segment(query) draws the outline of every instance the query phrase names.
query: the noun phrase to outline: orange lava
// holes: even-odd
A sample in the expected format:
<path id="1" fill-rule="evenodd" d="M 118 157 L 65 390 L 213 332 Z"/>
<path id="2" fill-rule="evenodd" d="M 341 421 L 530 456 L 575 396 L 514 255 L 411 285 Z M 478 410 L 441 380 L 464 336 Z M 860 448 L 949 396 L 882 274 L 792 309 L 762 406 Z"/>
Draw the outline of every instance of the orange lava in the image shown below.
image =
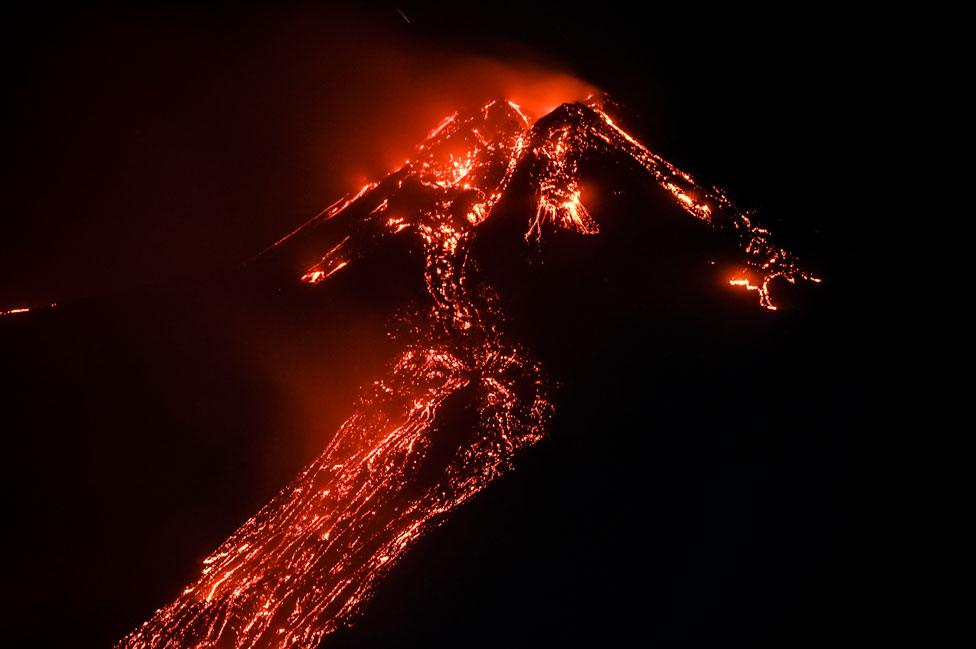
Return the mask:
<path id="1" fill-rule="evenodd" d="M 0 317 L 23 314 L 38 310 L 39 309 L 54 308 L 58 305 L 55 303 L 45 304 L 46 305 L 26 307 L 28 306 L 20 307 L 11 307 L 6 309 L 0 310 Z"/>
<path id="2" fill-rule="evenodd" d="M 527 168 L 538 207 L 525 228 L 525 241 L 538 242 L 551 227 L 597 236 L 600 226 L 582 203 L 579 173 L 584 157 L 622 151 L 696 220 L 737 233 L 743 263 L 760 281 L 731 277 L 730 284 L 759 292 L 761 305 L 773 309 L 768 287 L 773 278 L 816 280 L 719 190 L 705 187 L 652 152 L 624 130 L 597 103 L 564 104 L 533 124 L 516 103 L 499 99 L 470 112 L 458 112 L 443 118 L 403 168 L 344 197 L 272 246 L 272 250 L 302 230 L 341 218 L 345 235 L 300 277 L 303 282 L 316 285 L 367 254 L 379 241 L 392 236 L 416 236 L 423 245 L 429 307 L 413 319 L 413 339 L 386 374 L 367 387 L 355 409 L 317 460 L 205 560 L 200 576 L 173 601 L 116 645 L 120 648 L 207 647 L 316 647 L 324 636 L 352 619 L 383 577 L 418 539 L 510 467 L 518 451 L 544 437 L 552 409 L 543 370 L 527 351 L 503 332 L 496 293 L 477 278 L 467 254 L 472 240 L 504 194 L 517 169 Z M 466 397 L 471 415 L 462 434 L 444 427 L 454 396 Z M 451 452 L 435 463 L 432 449 L 447 437 Z"/>

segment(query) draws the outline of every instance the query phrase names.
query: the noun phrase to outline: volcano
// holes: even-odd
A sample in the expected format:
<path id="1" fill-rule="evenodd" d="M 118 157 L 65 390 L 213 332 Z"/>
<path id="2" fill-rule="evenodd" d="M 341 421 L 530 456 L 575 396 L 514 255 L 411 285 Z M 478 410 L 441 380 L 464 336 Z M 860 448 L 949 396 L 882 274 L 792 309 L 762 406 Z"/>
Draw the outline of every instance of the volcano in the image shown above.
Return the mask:
<path id="1" fill-rule="evenodd" d="M 541 243 L 545 232 L 562 229 L 585 235 L 597 235 L 601 229 L 585 206 L 580 185 L 582 170 L 589 166 L 637 166 L 687 214 L 711 227 L 730 233 L 740 252 L 741 274 L 729 278 L 729 284 L 757 292 L 761 306 L 775 310 L 770 287 L 773 280 L 820 282 L 816 277 L 800 267 L 790 252 L 774 243 L 769 230 L 754 224 L 749 212 L 740 210 L 720 188 L 703 186 L 690 175 L 656 155 L 617 124 L 600 102 L 591 98 L 585 103 L 563 104 L 532 124 L 516 103 L 499 98 L 475 110 L 453 113 L 435 127 L 410 161 L 380 181 L 367 183 L 354 193 L 340 199 L 298 229 L 282 238 L 260 256 L 304 257 L 317 248 L 327 250 L 320 260 L 306 269 L 300 280 L 310 284 L 321 282 L 367 254 L 386 238 L 411 229 L 429 245 L 441 238 L 436 232 L 450 230 L 450 242 L 466 239 L 487 220 L 498 202 L 525 187 L 511 188 L 513 179 L 521 178 L 533 196 L 535 210 L 524 229 L 525 242 Z M 429 269 L 436 274 L 458 272 L 444 267 Z M 450 299 L 442 294 L 436 300 L 443 308 Z"/>
<path id="2" fill-rule="evenodd" d="M 247 263 L 242 275 L 272 285 L 298 283 L 307 291 L 326 291 L 337 278 L 374 263 L 382 268 L 372 282 L 403 282 L 389 328 L 400 351 L 383 374 L 364 387 L 354 409 L 316 460 L 203 561 L 201 573 L 172 601 L 117 644 L 119 648 L 206 647 L 317 647 L 323 639 L 356 619 L 390 573 L 419 540 L 515 466 L 518 455 L 547 436 L 559 407 L 568 351 L 551 332 L 552 322 L 570 332 L 588 319 L 573 314 L 586 306 L 561 298 L 552 285 L 585 282 L 585 275 L 600 271 L 585 262 L 587 241 L 618 237 L 627 229 L 601 218 L 604 211 L 587 203 L 590 187 L 659 195 L 672 206 L 665 214 L 632 215 L 631 219 L 663 219 L 671 230 L 689 233 L 691 239 L 662 257 L 732 290 L 755 295 L 755 310 L 777 310 L 777 284 L 820 283 L 747 212 L 738 208 L 723 190 L 706 186 L 660 157 L 621 127 L 601 99 L 565 104 L 533 122 L 514 102 L 501 99 L 447 116 L 399 169 L 346 195 Z M 649 290 L 663 290 L 669 274 L 642 274 Z M 525 318 L 532 303 L 546 305 L 551 319 Z"/>

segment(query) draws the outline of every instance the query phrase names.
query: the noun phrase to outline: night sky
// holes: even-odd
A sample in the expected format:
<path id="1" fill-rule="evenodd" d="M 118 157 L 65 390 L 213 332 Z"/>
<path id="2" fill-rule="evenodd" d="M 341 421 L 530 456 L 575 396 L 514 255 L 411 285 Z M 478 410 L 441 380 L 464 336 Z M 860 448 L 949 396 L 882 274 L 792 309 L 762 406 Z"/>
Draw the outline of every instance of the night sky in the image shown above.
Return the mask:
<path id="1" fill-rule="evenodd" d="M 911 389 L 899 378 L 916 354 L 919 279 L 897 272 L 906 250 L 903 147 L 911 145 L 918 98 L 909 81 L 918 71 L 907 17 L 819 4 L 772 13 L 700 6 L 622 8 L 601 1 L 585 7 L 504 3 L 446 6 L 293 4 L 95 6 L 84 10 L 35 5 L 7 15 L 4 43 L 6 184 L 0 255 L 0 308 L 57 302 L 58 308 L 0 319 L 0 383 L 5 441 L 3 639 L 8 646 L 107 647 L 172 599 L 199 570 L 199 562 L 320 452 L 358 392 L 397 351 L 385 333 L 394 305 L 413 289 L 409 263 L 391 252 L 312 291 L 282 287 L 240 264 L 339 196 L 396 165 L 440 118 L 461 104 L 515 91 L 546 103 L 545 82 L 606 90 L 622 107 L 631 130 L 664 158 L 729 191 L 825 279 L 817 290 L 783 291 L 784 310 L 768 313 L 749 295 L 709 286 L 709 267 L 696 265 L 709 243 L 671 220 L 674 210 L 628 181 L 596 199 L 606 236 L 553 246 L 544 266 L 527 265 L 510 231 L 495 227 L 479 242 L 483 271 L 505 297 L 513 332 L 540 357 L 559 385 L 559 413 L 548 438 L 517 459 L 517 468 L 448 518 L 398 564 L 354 626 L 326 639 L 325 647 L 687 646 L 758 647 L 874 646 L 919 630 L 909 516 L 917 470 L 897 462 L 913 420 Z"/>

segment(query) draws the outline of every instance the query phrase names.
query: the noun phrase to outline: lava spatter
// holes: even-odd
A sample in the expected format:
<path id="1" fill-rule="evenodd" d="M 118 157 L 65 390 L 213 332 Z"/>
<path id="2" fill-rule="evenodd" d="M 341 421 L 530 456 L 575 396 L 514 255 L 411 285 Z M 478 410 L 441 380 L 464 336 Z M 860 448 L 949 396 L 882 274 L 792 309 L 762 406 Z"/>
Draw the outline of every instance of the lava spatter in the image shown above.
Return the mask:
<path id="1" fill-rule="evenodd" d="M 363 257 L 389 236 L 418 237 L 424 254 L 424 277 L 431 302 L 413 317 L 412 337 L 386 374 L 365 388 L 353 411 L 318 459 L 204 561 L 200 576 L 173 601 L 118 643 L 118 649 L 212 647 L 314 647 L 339 625 L 349 622 L 395 563 L 425 533 L 511 467 L 519 450 L 543 438 L 554 408 L 545 372 L 530 352 L 506 335 L 496 293 L 479 278 L 469 254 L 470 244 L 519 171 L 524 169 L 537 205 L 525 229 L 525 241 L 538 242 L 551 227 L 597 236 L 600 225 L 581 202 L 580 163 L 605 153 L 622 152 L 692 216 L 710 226 L 735 232 L 744 267 L 758 279 L 733 278 L 730 284 L 758 291 L 761 305 L 773 309 L 769 286 L 774 279 L 818 281 L 719 190 L 707 188 L 657 155 L 625 131 L 596 103 L 565 104 L 533 124 L 514 102 L 497 100 L 471 111 L 451 114 L 438 124 L 405 165 L 382 180 L 366 184 L 271 246 L 269 252 L 326 223 L 341 232 L 298 280 L 317 285 Z M 457 401 L 464 403 L 463 425 L 456 420 Z"/>

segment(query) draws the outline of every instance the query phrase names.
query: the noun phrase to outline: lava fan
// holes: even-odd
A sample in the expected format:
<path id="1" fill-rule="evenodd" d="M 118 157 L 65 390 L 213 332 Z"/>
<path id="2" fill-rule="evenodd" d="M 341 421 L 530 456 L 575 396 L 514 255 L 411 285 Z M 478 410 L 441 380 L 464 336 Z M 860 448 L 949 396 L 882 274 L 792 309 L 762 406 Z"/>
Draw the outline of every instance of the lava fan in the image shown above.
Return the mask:
<path id="1" fill-rule="evenodd" d="M 398 560 L 429 530 L 511 468 L 520 450 L 545 437 L 555 406 L 551 380 L 532 351 L 506 331 L 502 296 L 479 272 L 472 244 L 518 177 L 527 179 L 535 208 L 525 214 L 522 248 L 531 252 L 555 230 L 599 237 L 602 224 L 584 204 L 581 168 L 608 156 L 623 157 L 697 222 L 726 233 L 743 273 L 726 279 L 729 284 L 756 292 L 758 306 L 774 310 L 773 282 L 819 281 L 721 190 L 706 187 L 647 148 L 625 130 L 596 102 L 565 104 L 533 122 L 512 101 L 499 100 L 444 118 L 400 169 L 345 196 L 265 251 L 262 258 L 273 257 L 299 241 L 320 246 L 316 261 L 293 279 L 312 285 L 323 283 L 352 264 L 364 263 L 381 242 L 392 237 L 412 237 L 422 249 L 427 302 L 410 311 L 407 339 L 388 371 L 363 389 L 358 403 L 318 458 L 205 560 L 198 578 L 116 646 L 123 648 L 204 647 L 314 647 L 339 626 L 350 622 Z"/>

